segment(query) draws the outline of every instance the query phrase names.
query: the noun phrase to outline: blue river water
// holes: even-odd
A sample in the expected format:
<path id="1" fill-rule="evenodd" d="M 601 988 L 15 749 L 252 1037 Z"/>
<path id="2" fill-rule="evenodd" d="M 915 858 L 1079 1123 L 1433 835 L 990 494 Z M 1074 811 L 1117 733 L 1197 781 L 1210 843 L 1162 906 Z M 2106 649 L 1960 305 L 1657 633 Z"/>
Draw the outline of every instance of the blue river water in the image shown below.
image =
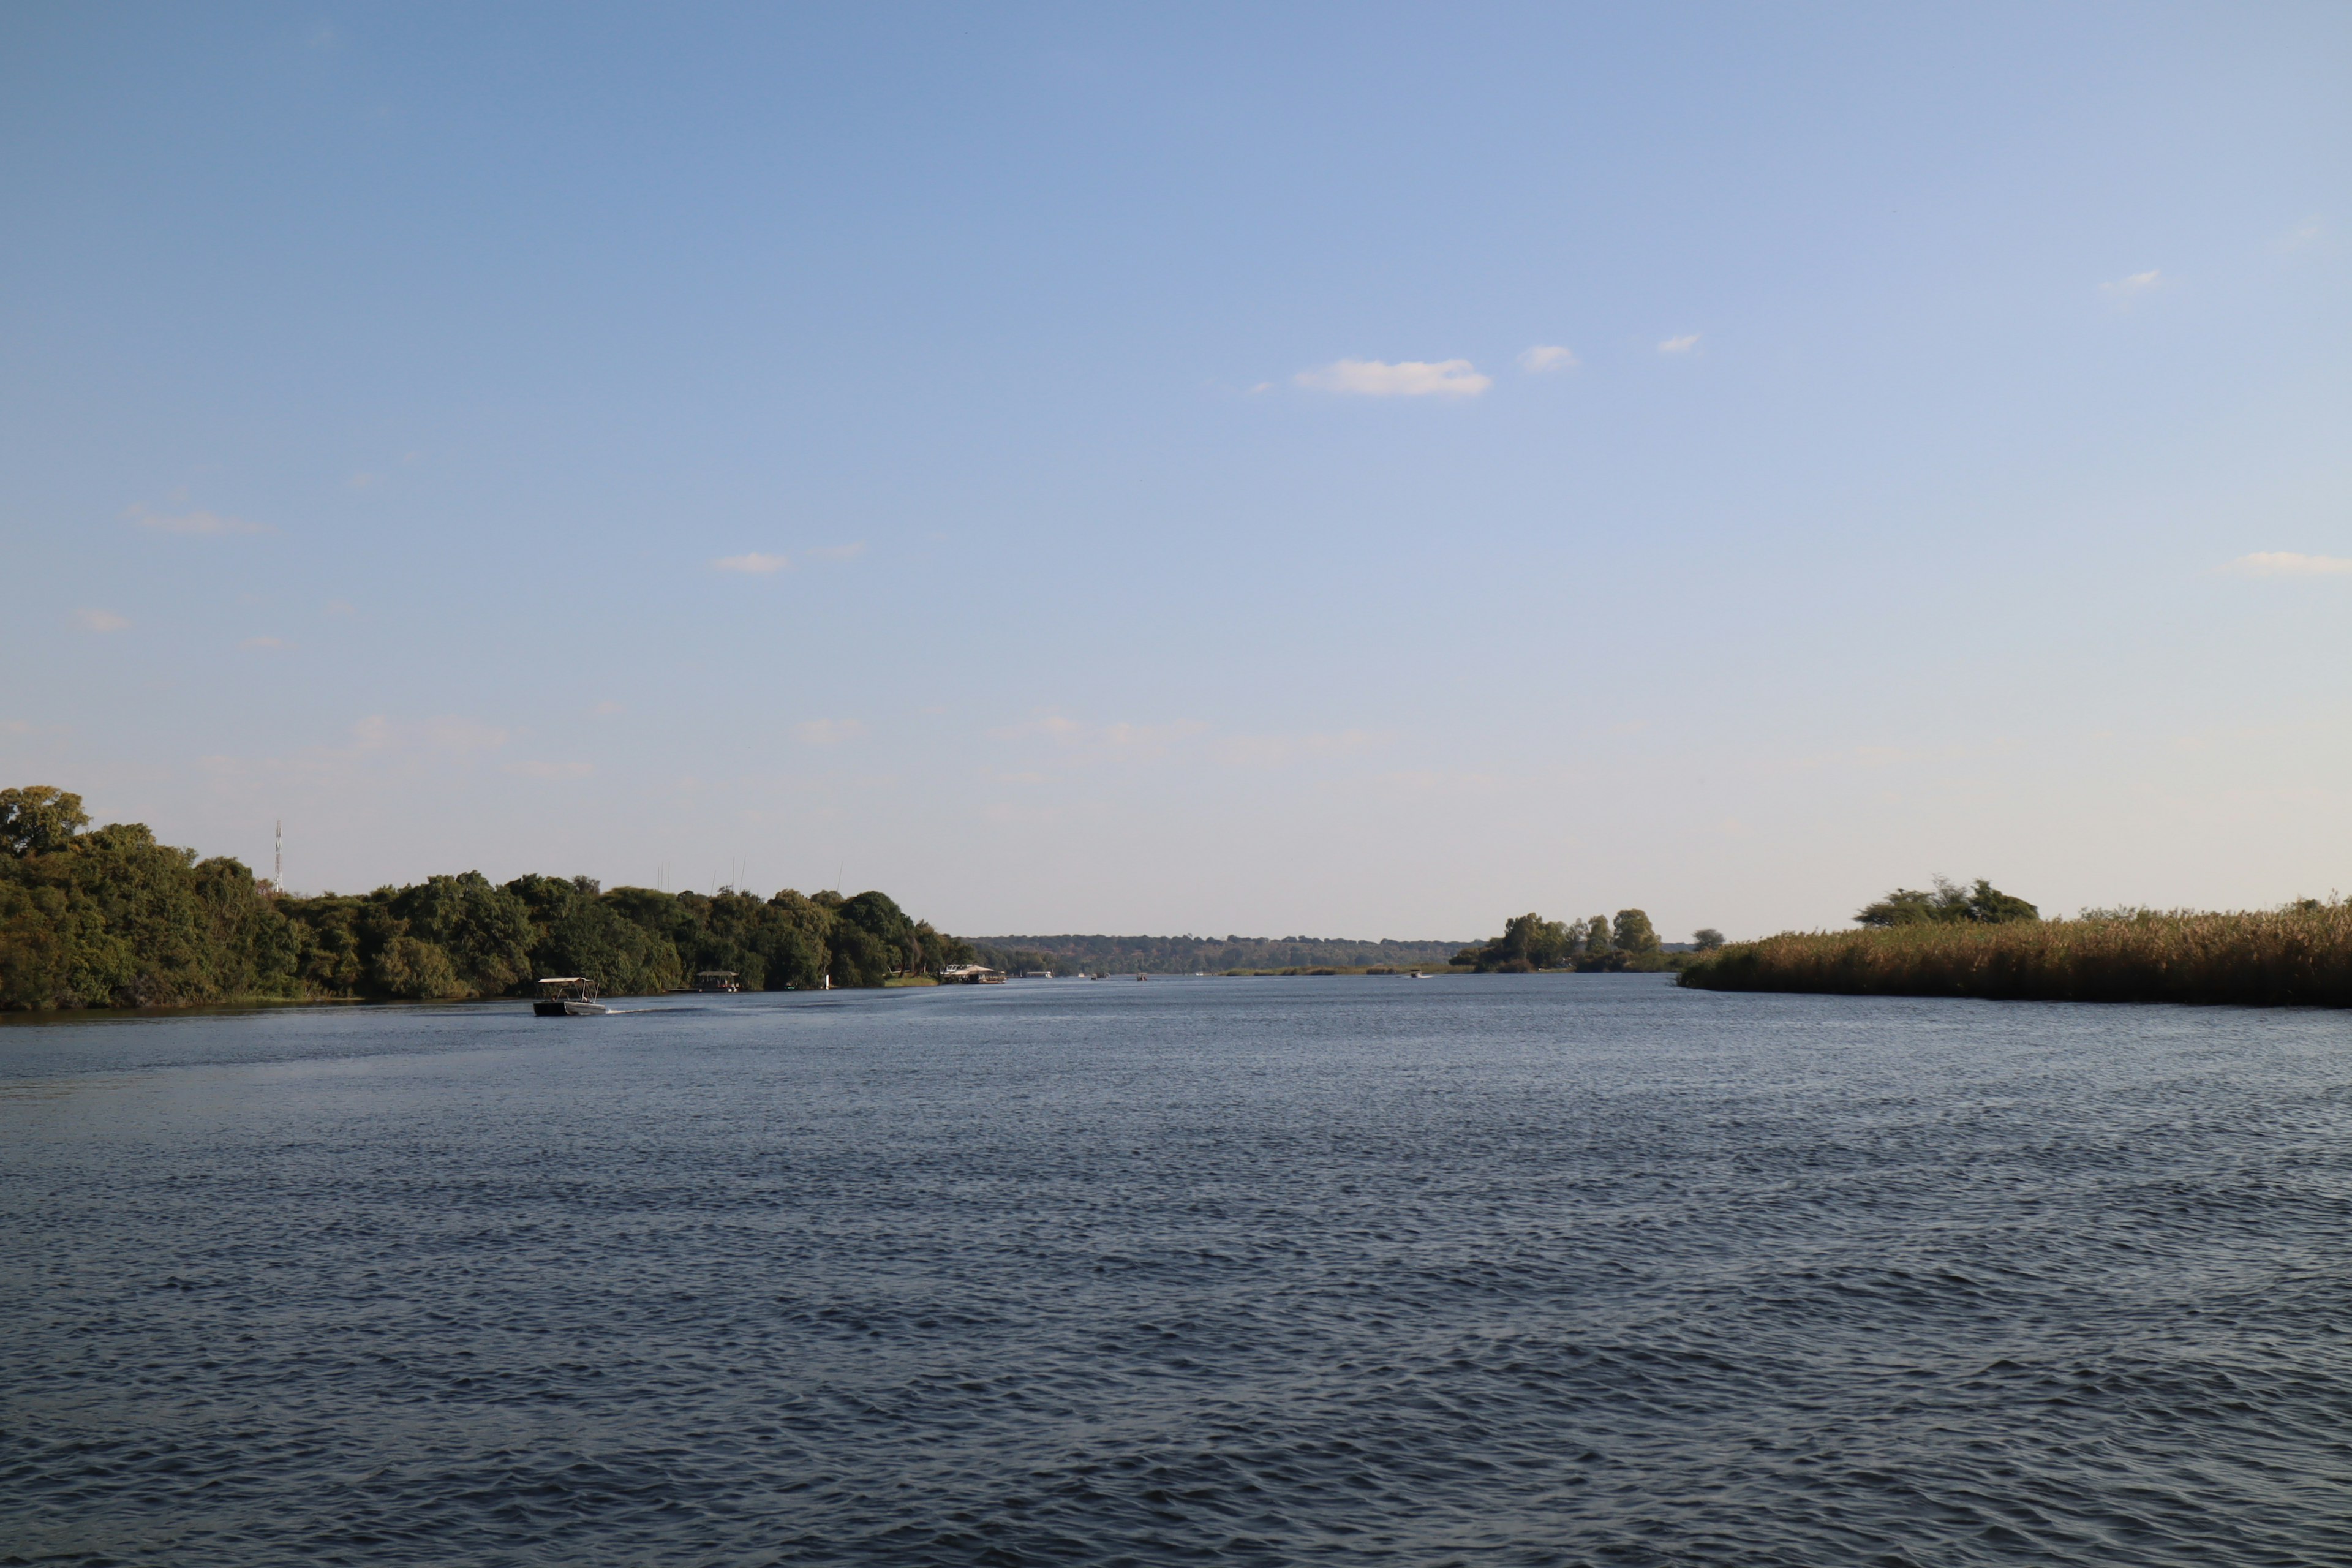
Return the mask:
<path id="1" fill-rule="evenodd" d="M 605 1019 L 536 1020 L 521 1004 L 297 1009 L 0 1027 L 0 1563 L 47 1564 L 1977 1563 L 2352 1563 L 2352 1017 L 2336 1014 L 1685 994 L 1652 975 L 1043 982 L 952 990 L 643 1000 Z"/>

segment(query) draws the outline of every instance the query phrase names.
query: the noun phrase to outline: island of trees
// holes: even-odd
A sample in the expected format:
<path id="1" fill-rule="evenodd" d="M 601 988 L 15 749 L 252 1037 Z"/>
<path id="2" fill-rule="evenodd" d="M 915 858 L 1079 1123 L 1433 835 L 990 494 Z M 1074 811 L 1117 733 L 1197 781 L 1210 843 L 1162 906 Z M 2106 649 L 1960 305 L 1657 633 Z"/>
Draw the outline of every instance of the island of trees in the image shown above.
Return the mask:
<path id="1" fill-rule="evenodd" d="M 908 916 L 885 893 L 672 894 L 644 888 L 601 889 L 592 879 L 527 876 L 496 886 L 475 871 L 358 895 L 281 896 L 239 862 L 159 844 L 146 826 L 123 822 L 91 829 L 78 795 L 41 786 L 0 790 L 0 1009 L 164 1005 L 253 999 L 397 998 L 447 999 L 527 994 L 537 974 L 586 974 L 611 994 L 658 993 L 677 986 L 700 969 L 735 970 L 747 989 L 870 985 L 974 959 L 972 947 Z"/>
<path id="2" fill-rule="evenodd" d="M 1636 908 L 1619 910 L 1613 920 L 1598 913 L 1581 921 L 1557 921 L 1531 912 L 1508 919 L 1501 935 L 1486 943 L 1465 947 L 1454 956 L 1454 964 L 1480 973 L 1527 973 L 1559 970 L 1595 973 L 1662 970 L 1668 967 L 1669 956 L 1646 911 Z M 1721 940 L 1712 930 L 1699 933 L 1700 944 Z"/>
<path id="3" fill-rule="evenodd" d="M 1931 889 L 1897 889 L 1856 912 L 1857 931 L 1786 933 L 1724 947 L 1685 968 L 1679 984 L 1703 989 L 2062 1001 L 2352 1006 L 2352 901 L 2305 898 L 2273 910 L 2219 912 L 2133 908 L 2086 910 L 2074 919 L 2042 919 L 2035 906 L 1979 880 L 1967 888 L 1938 878 Z"/>

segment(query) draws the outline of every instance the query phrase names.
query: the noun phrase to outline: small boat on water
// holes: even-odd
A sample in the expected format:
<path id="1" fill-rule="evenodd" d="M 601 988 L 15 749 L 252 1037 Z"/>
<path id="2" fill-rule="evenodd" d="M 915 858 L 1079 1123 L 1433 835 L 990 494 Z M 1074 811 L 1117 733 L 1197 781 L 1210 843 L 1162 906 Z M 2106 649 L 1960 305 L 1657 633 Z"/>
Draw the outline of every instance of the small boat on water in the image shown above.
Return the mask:
<path id="1" fill-rule="evenodd" d="M 583 1016 L 608 1014 L 611 1010 L 597 1000 L 597 987 L 593 980 L 581 976 L 541 978 L 538 983 L 541 994 L 532 1005 L 535 1015 L 542 1017 Z"/>

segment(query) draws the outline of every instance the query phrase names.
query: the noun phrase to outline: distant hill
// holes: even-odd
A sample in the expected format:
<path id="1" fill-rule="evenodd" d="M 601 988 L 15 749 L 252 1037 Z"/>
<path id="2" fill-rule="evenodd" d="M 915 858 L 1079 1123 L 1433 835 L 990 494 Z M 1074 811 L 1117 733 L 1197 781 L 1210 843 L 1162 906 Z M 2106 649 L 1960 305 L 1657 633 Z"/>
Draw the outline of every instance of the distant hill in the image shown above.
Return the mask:
<path id="1" fill-rule="evenodd" d="M 1309 966 L 1351 967 L 1379 965 L 1441 967 L 1469 942 L 1448 941 L 1350 941 L 1346 939 L 1170 936 L 1060 935 L 1012 935 L 967 938 L 982 962 L 1014 973 L 1033 969 L 1112 973 L 1213 973 L 1231 969 L 1276 969 Z"/>

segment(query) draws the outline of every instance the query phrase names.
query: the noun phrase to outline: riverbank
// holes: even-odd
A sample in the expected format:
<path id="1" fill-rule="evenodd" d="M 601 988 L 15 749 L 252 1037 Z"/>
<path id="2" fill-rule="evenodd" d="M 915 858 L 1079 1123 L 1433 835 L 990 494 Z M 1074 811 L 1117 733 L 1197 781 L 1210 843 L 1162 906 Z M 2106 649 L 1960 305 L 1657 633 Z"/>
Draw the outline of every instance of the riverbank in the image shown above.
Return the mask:
<path id="1" fill-rule="evenodd" d="M 2079 918 L 1990 925 L 1922 924 L 1842 932 L 1786 933 L 1727 947 L 1685 968 L 1680 985 L 1714 990 L 2266 1006 L 2352 1007 L 2352 902 L 2305 900 L 2277 910 L 2225 912 L 2136 910 Z"/>

